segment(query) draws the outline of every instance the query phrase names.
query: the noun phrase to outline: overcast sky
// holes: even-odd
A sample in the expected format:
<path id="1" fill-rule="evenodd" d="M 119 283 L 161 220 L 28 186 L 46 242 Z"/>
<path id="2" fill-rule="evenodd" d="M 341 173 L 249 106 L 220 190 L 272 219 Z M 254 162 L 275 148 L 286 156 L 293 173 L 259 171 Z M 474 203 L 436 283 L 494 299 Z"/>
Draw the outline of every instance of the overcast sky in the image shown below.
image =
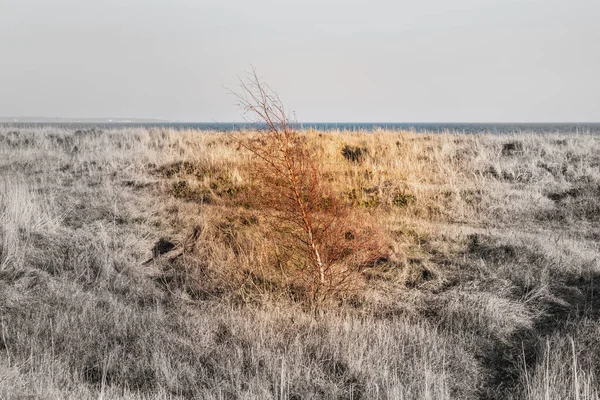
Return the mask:
<path id="1" fill-rule="evenodd" d="M 509 122 L 600 121 L 600 0 L 491 1 L 487 0 L 288 0 L 0 0 L 0 116 L 93 117 L 141 117 L 188 121 L 225 122 L 242 120 L 234 100 L 223 87 L 237 88 L 237 78 L 252 66 L 279 94 L 288 108 L 296 111 L 299 121 L 432 122 Z"/>

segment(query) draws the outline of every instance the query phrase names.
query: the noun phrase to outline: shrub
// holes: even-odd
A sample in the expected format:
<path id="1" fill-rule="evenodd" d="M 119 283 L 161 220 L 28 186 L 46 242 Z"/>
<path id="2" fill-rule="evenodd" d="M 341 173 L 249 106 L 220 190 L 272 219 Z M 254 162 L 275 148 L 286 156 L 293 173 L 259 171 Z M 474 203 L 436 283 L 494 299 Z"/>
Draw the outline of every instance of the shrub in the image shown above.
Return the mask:
<path id="1" fill-rule="evenodd" d="M 383 257 L 385 253 L 380 235 L 374 225 L 369 223 L 368 215 L 358 215 L 348 206 L 339 200 L 321 178 L 322 167 L 312 154 L 304 138 L 295 128 L 278 96 L 258 78 L 254 71 L 248 83 L 242 82 L 242 93 L 236 95 L 245 112 L 255 115 L 265 127 L 248 137 L 239 137 L 239 143 L 253 155 L 252 174 L 254 183 L 249 202 L 266 213 L 272 227 L 271 231 L 277 236 L 278 253 L 282 254 L 283 262 L 288 270 L 298 271 L 298 277 L 310 288 L 313 303 L 324 300 L 330 294 L 345 291 L 353 285 L 353 277 L 355 272 Z"/>
<path id="2" fill-rule="evenodd" d="M 345 145 L 342 150 L 342 154 L 345 159 L 352 162 L 359 163 L 363 161 L 368 154 L 368 147 L 356 147 Z"/>

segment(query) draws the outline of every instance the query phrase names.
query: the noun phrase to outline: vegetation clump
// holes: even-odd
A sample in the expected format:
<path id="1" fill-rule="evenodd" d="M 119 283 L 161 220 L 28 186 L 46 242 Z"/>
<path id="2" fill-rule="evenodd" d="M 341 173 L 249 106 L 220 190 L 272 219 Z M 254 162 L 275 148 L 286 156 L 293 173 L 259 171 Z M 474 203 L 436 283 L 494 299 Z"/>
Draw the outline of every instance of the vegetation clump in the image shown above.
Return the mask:
<path id="1" fill-rule="evenodd" d="M 356 163 L 361 163 L 368 154 L 368 148 L 366 147 L 352 146 L 348 145 L 344 145 L 341 152 L 343 157 L 347 160 Z"/>
<path id="2" fill-rule="evenodd" d="M 523 154 L 523 143 L 518 141 L 514 142 L 511 142 L 503 144 L 502 149 L 502 154 L 503 156 L 507 156 L 518 155 Z"/>

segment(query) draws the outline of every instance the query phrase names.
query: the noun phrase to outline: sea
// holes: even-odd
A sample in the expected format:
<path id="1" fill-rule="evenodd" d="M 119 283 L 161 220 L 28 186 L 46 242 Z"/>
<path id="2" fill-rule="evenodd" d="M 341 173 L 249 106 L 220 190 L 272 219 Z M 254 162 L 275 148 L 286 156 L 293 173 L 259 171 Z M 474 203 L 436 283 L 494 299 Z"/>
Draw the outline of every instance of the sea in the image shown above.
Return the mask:
<path id="1" fill-rule="evenodd" d="M 373 130 L 381 129 L 403 131 L 446 133 L 464 133 L 468 134 L 479 133 L 502 134 L 534 133 L 547 134 L 600 134 L 600 123 L 400 123 L 378 122 L 347 122 L 333 123 L 309 122 L 295 124 L 296 128 L 300 130 L 315 129 L 325 131 L 335 130 L 346 131 Z M 193 129 L 198 130 L 227 132 L 248 129 L 261 129 L 265 127 L 260 124 L 237 123 L 153 122 L 0 122 L 0 126 L 19 128 L 55 127 L 73 130 L 130 128 L 134 127 L 157 128 L 167 128 L 179 130 Z"/>

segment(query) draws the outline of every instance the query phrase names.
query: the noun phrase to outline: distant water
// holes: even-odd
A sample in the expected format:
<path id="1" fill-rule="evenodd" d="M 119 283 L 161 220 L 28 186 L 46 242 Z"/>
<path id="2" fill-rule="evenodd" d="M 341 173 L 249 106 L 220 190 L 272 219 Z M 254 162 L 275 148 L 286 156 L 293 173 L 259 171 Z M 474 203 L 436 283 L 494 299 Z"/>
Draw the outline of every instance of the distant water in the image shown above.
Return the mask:
<path id="1" fill-rule="evenodd" d="M 296 124 L 299 129 L 338 130 L 354 131 L 359 130 L 373 130 L 379 128 L 389 130 L 406 130 L 418 132 L 480 133 L 504 134 L 529 132 L 538 133 L 558 133 L 562 134 L 579 133 L 585 133 L 600 134 L 600 123 L 382 123 L 311 123 Z M 141 122 L 127 123 L 118 122 L 112 123 L 68 122 L 42 122 L 38 123 L 25 122 L 21 123 L 0 123 L 0 126 L 23 127 L 57 127 L 76 130 L 93 128 L 106 129 L 129 127 L 188 129 L 220 131 L 227 132 L 241 129 L 260 128 L 261 124 L 229 123 L 145 123 Z"/>

